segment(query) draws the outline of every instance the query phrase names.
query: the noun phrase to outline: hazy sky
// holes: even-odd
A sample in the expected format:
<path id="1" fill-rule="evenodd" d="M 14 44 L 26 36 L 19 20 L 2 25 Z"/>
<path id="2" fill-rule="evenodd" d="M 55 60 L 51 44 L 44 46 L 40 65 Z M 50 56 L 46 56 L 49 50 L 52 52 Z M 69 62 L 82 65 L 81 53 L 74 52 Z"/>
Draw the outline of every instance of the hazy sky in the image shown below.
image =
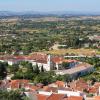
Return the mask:
<path id="1" fill-rule="evenodd" d="M 85 11 L 89 12 L 89 11 L 93 12 L 91 11 L 96 12 L 100 12 L 100 0 L 0 0 L 0 10 L 9 11 L 7 10 L 14 11 Z"/>

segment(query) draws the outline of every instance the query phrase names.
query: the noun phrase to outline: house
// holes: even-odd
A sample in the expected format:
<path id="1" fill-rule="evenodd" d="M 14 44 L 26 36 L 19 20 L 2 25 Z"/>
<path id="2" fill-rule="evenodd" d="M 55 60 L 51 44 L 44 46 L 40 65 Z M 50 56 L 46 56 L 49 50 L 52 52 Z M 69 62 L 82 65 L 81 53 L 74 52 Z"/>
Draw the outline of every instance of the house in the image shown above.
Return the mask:
<path id="1" fill-rule="evenodd" d="M 94 85 L 89 87 L 88 92 L 94 95 L 100 95 L 100 82 L 95 82 Z"/>
<path id="2" fill-rule="evenodd" d="M 0 61 L 4 62 L 8 62 L 9 65 L 18 64 L 22 61 L 27 61 L 31 63 L 32 63 L 33 66 L 38 65 L 39 69 L 41 69 L 42 65 L 45 71 L 55 70 L 57 71 L 55 71 L 57 75 L 58 74 L 62 74 L 60 75 L 68 74 L 73 78 L 75 78 L 79 76 L 86 75 L 84 74 L 89 73 L 93 71 L 94 69 L 95 68 L 91 65 L 86 63 L 80 62 L 76 60 L 66 59 L 62 57 L 50 55 L 43 53 L 36 52 L 27 56 L 22 56 L 24 55 L 18 56 L 11 56 L 13 55 L 9 56 L 4 56 L 0 57 Z M 66 64 L 68 64 L 67 68 L 66 65 L 64 68 L 63 66 L 64 62 Z"/>
<path id="3" fill-rule="evenodd" d="M 81 96 L 83 94 L 80 92 L 70 91 L 62 90 L 58 90 L 58 94 L 66 94 L 68 97 L 73 96 Z"/>
<path id="4" fill-rule="evenodd" d="M 5 88 L 9 91 L 12 90 L 21 89 L 19 88 L 24 88 L 25 90 L 25 92 L 24 92 L 27 97 L 29 97 L 30 100 L 99 100 L 100 98 L 98 95 L 99 95 L 100 87 L 99 89 L 100 85 L 100 82 L 94 82 L 96 83 L 92 86 L 90 86 L 87 82 L 82 79 L 79 79 L 74 81 L 74 79 L 72 82 L 68 82 L 66 85 L 66 82 L 61 81 L 57 81 L 53 83 L 46 86 L 43 86 L 43 84 L 39 83 L 35 85 L 34 84 L 29 82 L 29 80 L 23 80 L 25 79 L 21 80 L 20 79 L 16 80 L 7 81 L 6 79 L 6 81 L 2 80 L 2 82 L 0 82 L 1 83 L 0 88 L 5 89 Z M 94 94 L 97 93 L 95 96 L 96 97 L 86 97 L 86 94 L 85 94 L 84 90 L 86 90 L 89 92 L 85 92 L 87 93 L 90 92 L 88 93 L 94 92 Z M 97 91 L 95 91 L 95 92 L 89 89 L 92 88 Z M 68 87 L 66 86 L 67 84 L 68 86 Z M 4 88 L 2 87 L 6 87 Z M 55 87 L 52 87 L 53 86 Z"/>
<path id="5" fill-rule="evenodd" d="M 33 92 L 38 90 L 42 88 L 40 87 L 39 87 L 33 84 L 30 84 L 29 80 L 13 80 L 9 81 L 9 82 L 7 86 L 7 90 L 9 90 L 7 91 L 14 90 L 18 89 L 23 88 L 27 91 L 33 91 Z"/>
<path id="6" fill-rule="evenodd" d="M 83 97 L 81 96 L 73 96 L 67 97 L 67 95 L 61 94 L 53 94 L 55 93 L 51 94 L 50 96 L 38 94 L 37 95 L 36 94 L 37 98 L 33 100 L 83 100 Z"/>
<path id="7" fill-rule="evenodd" d="M 84 100 L 82 96 L 71 96 L 69 97 L 67 98 L 69 99 L 63 99 L 66 100 Z"/>
<path id="8" fill-rule="evenodd" d="M 66 96 L 63 94 L 51 94 L 51 96 L 49 96 L 47 100 L 64 100 L 62 99 Z"/>
<path id="9" fill-rule="evenodd" d="M 1 62 L 6 62 L 10 65 L 17 64 L 22 61 L 25 61 L 25 56 L 13 56 L 9 55 L 11 56 L 1 56 L 0 59 Z"/>
<path id="10" fill-rule="evenodd" d="M 86 74 L 90 73 L 94 71 L 94 67 L 91 65 L 87 63 L 81 63 L 72 68 L 65 70 L 55 70 L 56 74 L 59 75 L 59 74 L 62 75 L 68 74 L 69 75 L 73 78 L 74 78 L 85 75 Z"/>
<path id="11" fill-rule="evenodd" d="M 78 61 L 74 60 L 67 60 L 62 57 L 50 55 L 44 53 L 38 52 L 34 52 L 34 53 L 27 56 L 19 55 L 21 56 L 12 56 L 14 55 L 4 56 L 0 57 L 0 61 L 3 62 L 8 62 L 9 65 L 18 64 L 22 61 L 27 61 L 31 63 L 32 63 L 33 66 L 38 65 L 41 70 L 42 65 L 44 69 L 44 70 L 48 71 L 57 69 L 58 70 L 62 68 L 62 66 L 63 62 L 68 63 L 69 67 L 70 68 L 71 68 L 78 64 Z"/>
<path id="12" fill-rule="evenodd" d="M 65 87 L 66 83 L 62 81 L 56 81 L 55 84 L 59 87 Z"/>
<path id="13" fill-rule="evenodd" d="M 21 56 L 23 55 L 19 56 L 4 56 L 0 57 L 0 61 L 3 62 L 7 62 L 9 65 L 18 64 L 22 61 L 27 61 L 31 63 L 32 63 L 33 67 L 34 65 L 38 65 L 40 69 L 43 65 L 43 68 L 47 71 L 49 71 L 53 69 L 53 64 L 51 60 L 51 55 L 49 55 L 41 53 L 34 53 L 28 56 Z"/>
<path id="14" fill-rule="evenodd" d="M 82 79 L 77 79 L 79 80 L 73 80 L 73 81 L 68 83 L 68 86 L 75 91 L 81 91 L 88 90 L 89 86 L 87 82 Z"/>
<path id="15" fill-rule="evenodd" d="M 18 89 L 22 87 L 26 87 L 24 86 L 28 85 L 29 81 L 27 80 L 13 80 L 9 81 L 9 83 L 7 89 L 10 90 L 15 89 L 13 90 Z"/>
<path id="16" fill-rule="evenodd" d="M 9 59 L 7 59 L 7 61 L 9 65 L 18 64 L 22 61 L 25 61 L 26 57 L 27 56 L 21 56 L 23 55 L 19 56 L 13 56 Z"/>
<path id="17" fill-rule="evenodd" d="M 54 63 L 55 69 L 60 70 L 58 69 L 62 69 L 63 64 L 62 66 L 63 63 L 67 63 L 68 64 L 68 68 L 72 68 L 73 67 L 79 63 L 77 60 L 73 60 L 69 59 L 70 60 L 66 59 L 65 59 L 62 57 L 54 56 L 56 57 L 52 57 L 52 62 Z"/>
<path id="18" fill-rule="evenodd" d="M 46 99 L 50 96 L 46 95 L 38 94 L 35 96 L 37 96 L 37 100 L 48 100 Z"/>

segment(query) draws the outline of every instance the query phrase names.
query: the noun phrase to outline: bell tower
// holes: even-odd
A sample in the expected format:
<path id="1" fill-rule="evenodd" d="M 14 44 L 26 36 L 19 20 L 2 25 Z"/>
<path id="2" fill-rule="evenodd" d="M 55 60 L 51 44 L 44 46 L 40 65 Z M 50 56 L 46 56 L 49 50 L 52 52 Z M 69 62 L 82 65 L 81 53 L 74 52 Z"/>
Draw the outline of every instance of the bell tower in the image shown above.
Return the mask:
<path id="1" fill-rule="evenodd" d="M 47 59 L 48 70 L 50 71 L 52 66 L 51 65 L 51 55 L 49 53 Z"/>

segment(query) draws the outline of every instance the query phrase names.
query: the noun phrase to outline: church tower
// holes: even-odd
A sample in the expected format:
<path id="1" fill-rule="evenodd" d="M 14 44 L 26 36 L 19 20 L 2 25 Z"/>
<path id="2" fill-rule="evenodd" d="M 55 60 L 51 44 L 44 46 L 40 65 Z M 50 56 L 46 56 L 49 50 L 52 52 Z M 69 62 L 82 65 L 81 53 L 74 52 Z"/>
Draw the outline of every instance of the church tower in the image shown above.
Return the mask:
<path id="1" fill-rule="evenodd" d="M 52 68 L 51 56 L 49 53 L 47 59 L 48 70 L 50 71 Z"/>

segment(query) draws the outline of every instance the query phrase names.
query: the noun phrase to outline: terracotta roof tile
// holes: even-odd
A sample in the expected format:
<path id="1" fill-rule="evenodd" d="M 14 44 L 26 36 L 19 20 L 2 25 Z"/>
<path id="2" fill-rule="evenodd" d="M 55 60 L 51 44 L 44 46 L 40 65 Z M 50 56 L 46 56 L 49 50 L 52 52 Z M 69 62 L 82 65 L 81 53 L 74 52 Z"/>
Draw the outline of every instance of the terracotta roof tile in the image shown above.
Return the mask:
<path id="1" fill-rule="evenodd" d="M 57 92 L 57 88 L 55 87 L 44 86 L 43 89 L 44 91 L 51 92 L 52 91 L 53 92 Z"/>
<path id="2" fill-rule="evenodd" d="M 61 81 L 56 81 L 56 83 L 55 84 L 59 87 L 64 87 L 65 86 L 65 82 Z"/>
<path id="3" fill-rule="evenodd" d="M 47 56 L 48 58 L 47 54 L 39 53 L 34 53 L 30 55 L 27 57 L 27 60 L 33 60 L 37 62 L 43 63 L 47 63 Z"/>
<path id="4" fill-rule="evenodd" d="M 8 83 L 8 88 L 11 87 L 12 89 L 16 89 L 22 87 L 23 85 L 24 88 L 28 88 L 33 91 L 35 91 L 41 88 L 42 87 L 35 86 L 31 84 L 29 84 L 29 80 L 10 80 L 12 81 Z"/>
<path id="5" fill-rule="evenodd" d="M 47 100 L 62 100 L 63 99 L 65 95 L 63 94 L 53 94 L 50 96 L 49 97 Z"/>
<path id="6" fill-rule="evenodd" d="M 37 94 L 37 100 L 47 100 L 48 96 L 40 94 Z"/>
<path id="7" fill-rule="evenodd" d="M 35 91 L 41 88 L 38 88 L 40 87 L 35 86 L 29 86 L 30 90 Z"/>
<path id="8" fill-rule="evenodd" d="M 67 98 L 69 99 L 67 100 L 83 100 L 83 97 L 79 96 L 72 96 Z"/>
<path id="9" fill-rule="evenodd" d="M 89 87 L 87 83 L 82 79 L 79 79 L 79 80 L 72 82 L 69 84 L 71 88 L 75 89 L 73 90 L 83 91 L 84 89 L 88 89 Z"/>
<path id="10" fill-rule="evenodd" d="M 90 92 L 88 93 L 97 93 L 98 89 L 97 89 L 94 87 L 90 87 L 88 91 Z"/>
<path id="11" fill-rule="evenodd" d="M 28 84 L 29 82 L 29 80 L 11 80 L 10 84 L 9 82 L 9 87 L 12 86 L 10 87 L 14 89 L 15 88 L 19 88 L 21 84 L 24 84 L 24 86 Z"/>
<path id="12" fill-rule="evenodd" d="M 58 57 L 53 57 L 52 60 L 54 63 L 60 63 L 65 62 L 69 63 L 73 62 L 77 62 L 77 60 L 73 60 L 69 59 L 70 60 L 66 59 L 65 59 L 62 57 L 56 56 Z"/>
<path id="13" fill-rule="evenodd" d="M 63 58 L 61 57 L 53 57 L 52 60 L 54 63 L 62 63 L 63 62 Z"/>
<path id="14" fill-rule="evenodd" d="M 99 92 L 100 82 L 95 82 L 95 84 L 93 86 L 89 87 L 89 93 L 98 93 Z"/>
<path id="15" fill-rule="evenodd" d="M 96 96 L 94 97 L 95 99 L 93 100 L 100 100 L 100 96 Z"/>

